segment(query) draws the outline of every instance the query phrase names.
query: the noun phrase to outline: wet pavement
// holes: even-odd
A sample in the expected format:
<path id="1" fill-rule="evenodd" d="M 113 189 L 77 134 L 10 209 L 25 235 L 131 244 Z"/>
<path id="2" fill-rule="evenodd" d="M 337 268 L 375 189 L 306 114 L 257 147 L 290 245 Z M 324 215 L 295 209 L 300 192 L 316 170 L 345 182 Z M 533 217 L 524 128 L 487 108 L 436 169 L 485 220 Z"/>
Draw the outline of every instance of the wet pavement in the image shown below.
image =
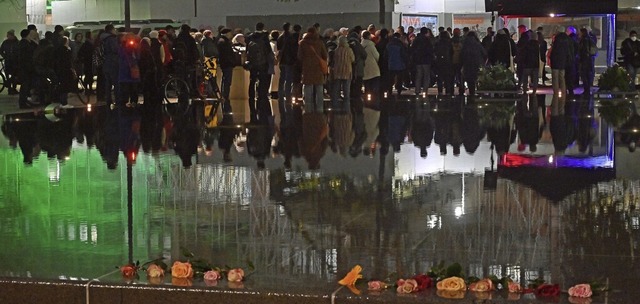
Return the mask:
<path id="1" fill-rule="evenodd" d="M 161 258 L 167 263 L 185 259 L 185 250 L 217 267 L 243 267 L 248 275 L 240 287 L 221 280 L 215 287 L 198 278 L 185 283 L 203 291 L 293 294 L 314 300 L 295 298 L 298 303 L 331 302 L 330 295 L 340 287 L 337 283 L 356 263 L 362 266 L 364 279 L 356 287 L 363 293 L 356 295 L 344 288 L 337 292 L 337 303 L 391 302 L 401 303 L 450 301 L 436 294 L 435 288 L 403 298 L 392 289 L 379 293 L 367 292 L 366 280 L 391 280 L 425 273 L 440 262 L 461 264 L 465 277 L 507 276 L 524 285 L 538 277 L 565 290 L 578 283 L 598 282 L 611 288 L 592 297 L 592 303 L 634 303 L 640 294 L 636 287 L 640 274 L 635 256 L 640 238 L 640 181 L 617 174 L 614 165 L 614 135 L 588 100 L 570 105 L 564 128 L 552 129 L 545 107 L 532 111 L 529 103 L 466 103 L 461 99 L 397 102 L 387 113 L 390 123 L 379 130 L 389 141 L 370 149 L 372 141 L 354 125 L 372 131 L 366 112 L 363 122 L 337 113 L 312 117 L 293 113 L 277 132 L 261 125 L 245 124 L 241 114 L 220 120 L 219 128 L 204 131 L 190 120 L 172 122 L 135 111 L 115 110 L 99 105 L 69 109 L 55 115 L 21 113 L 11 106 L 12 98 L 0 94 L 3 135 L 0 139 L 0 257 L 0 276 L 8 280 L 32 280 L 79 284 L 100 277 L 100 283 L 132 288 L 115 269 L 131 260 L 143 262 Z M 466 302 L 489 300 L 493 302 L 518 301 L 522 303 L 569 302 L 566 292 L 557 297 L 537 298 L 533 294 L 513 295 L 503 292 L 462 294 Z M 183 284 L 167 276 L 162 282 L 149 282 L 143 273 L 134 285 L 170 287 Z M 635 171 L 637 164 L 630 160 L 623 171 Z M 542 126 L 542 136 L 532 142 L 530 132 L 538 133 Z M 422 158 L 419 146 L 425 146 L 426 157 Z M 270 141 L 270 134 L 276 134 L 279 141 Z M 134 203 L 128 212 L 128 197 Z M 432 126 L 433 132 L 420 133 Z"/>

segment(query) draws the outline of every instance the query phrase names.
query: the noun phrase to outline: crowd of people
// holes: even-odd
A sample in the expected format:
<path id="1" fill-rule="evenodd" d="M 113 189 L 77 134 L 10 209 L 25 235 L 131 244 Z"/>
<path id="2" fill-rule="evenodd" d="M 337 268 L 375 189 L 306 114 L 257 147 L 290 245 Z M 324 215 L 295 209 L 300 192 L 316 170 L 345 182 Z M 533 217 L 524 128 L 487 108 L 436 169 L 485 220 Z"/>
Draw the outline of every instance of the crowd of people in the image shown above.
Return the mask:
<path id="1" fill-rule="evenodd" d="M 429 28 L 398 27 L 393 31 L 373 26 L 321 30 L 318 23 L 303 30 L 302 26 L 285 23 L 280 30 L 267 31 L 263 23 L 257 23 L 253 32 L 249 33 L 220 26 L 216 31 L 194 29 L 185 24 L 178 29 L 168 26 L 164 29 L 151 31 L 147 37 L 140 37 L 108 25 L 95 36 L 91 32 L 75 34 L 71 40 L 60 25 L 40 38 L 34 25 L 20 32 L 21 41 L 10 33 L 1 48 L 10 79 L 10 94 L 20 93 L 19 102 L 22 108 L 43 79 L 58 83 L 54 101 L 66 105 L 66 94 L 83 86 L 86 94 L 96 94 L 99 100 L 125 108 L 135 105 L 141 94 L 144 101 L 142 119 L 151 123 L 151 130 L 162 130 L 165 124 L 160 110 L 162 81 L 170 74 L 182 75 L 194 93 L 207 94 L 212 88 L 199 89 L 203 63 L 216 70 L 220 80 L 219 94 L 223 98 L 222 113 L 232 113 L 230 98 L 234 70 L 239 66 L 249 72 L 248 108 L 251 125 L 267 126 L 251 130 L 250 153 L 263 162 L 272 146 L 285 151 L 291 138 L 303 150 L 298 152 L 310 160 L 310 169 L 318 166 L 320 151 L 328 145 L 343 154 L 374 153 L 376 147 L 386 147 L 398 152 L 408 130 L 406 121 L 431 132 L 422 141 L 424 130 L 412 129 L 412 137 L 424 157 L 432 139 L 435 125 L 428 113 L 431 106 L 418 104 L 400 116 L 396 98 L 412 87 L 417 96 L 426 96 L 435 84 L 439 96 L 467 95 L 472 103 L 479 71 L 484 66 L 501 64 L 513 70 L 522 89 L 535 93 L 541 77 L 546 81 L 545 65 L 550 65 L 554 94 L 552 117 L 563 115 L 565 98 L 571 97 L 579 78 L 588 94 L 594 78 L 594 59 L 597 53 L 596 36 L 587 28 L 557 28 L 551 46 L 547 46 L 542 27 L 533 32 L 522 25 L 514 36 L 505 28 L 494 32 L 490 27 L 482 41 L 477 33 L 466 28 L 439 28 L 436 36 Z M 270 100 L 277 98 L 280 125 L 276 126 Z M 229 137 L 223 134 L 225 159 L 229 158 Z M 224 115 L 221 125 L 236 125 L 231 115 Z M 640 49 L 633 39 L 629 44 L 637 56 Z M 447 142 L 442 136 L 438 137 L 445 155 Z M 459 143 L 454 145 L 454 154 L 459 153 Z"/>

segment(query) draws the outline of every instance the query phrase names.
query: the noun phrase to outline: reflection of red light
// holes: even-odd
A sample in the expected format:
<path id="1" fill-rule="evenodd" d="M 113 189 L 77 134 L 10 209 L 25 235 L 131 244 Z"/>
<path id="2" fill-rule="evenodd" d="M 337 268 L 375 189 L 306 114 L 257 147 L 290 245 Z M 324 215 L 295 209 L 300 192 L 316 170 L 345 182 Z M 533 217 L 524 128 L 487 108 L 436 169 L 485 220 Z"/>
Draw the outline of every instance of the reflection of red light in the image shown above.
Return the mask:
<path id="1" fill-rule="evenodd" d="M 132 39 L 129 43 L 130 45 L 134 45 L 134 41 Z"/>
<path id="2" fill-rule="evenodd" d="M 129 159 L 131 160 L 129 161 L 135 161 L 136 159 L 136 154 L 135 152 L 131 152 L 130 155 Z"/>

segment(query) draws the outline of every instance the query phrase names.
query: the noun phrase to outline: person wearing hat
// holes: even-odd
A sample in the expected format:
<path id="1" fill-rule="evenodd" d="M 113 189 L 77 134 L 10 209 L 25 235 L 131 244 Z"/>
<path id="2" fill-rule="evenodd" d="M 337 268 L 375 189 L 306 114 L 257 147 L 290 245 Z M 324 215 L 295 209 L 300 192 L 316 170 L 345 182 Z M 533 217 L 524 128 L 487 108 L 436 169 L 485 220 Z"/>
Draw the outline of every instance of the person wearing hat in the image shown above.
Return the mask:
<path id="1" fill-rule="evenodd" d="M 13 29 L 7 32 L 6 40 L 4 40 L 0 46 L 0 55 L 5 61 L 5 73 L 7 76 L 7 82 L 5 86 L 7 86 L 9 95 L 14 95 L 18 93 L 16 88 L 17 82 L 15 77 L 17 72 L 18 64 L 17 55 L 18 57 L 18 40 Z"/>

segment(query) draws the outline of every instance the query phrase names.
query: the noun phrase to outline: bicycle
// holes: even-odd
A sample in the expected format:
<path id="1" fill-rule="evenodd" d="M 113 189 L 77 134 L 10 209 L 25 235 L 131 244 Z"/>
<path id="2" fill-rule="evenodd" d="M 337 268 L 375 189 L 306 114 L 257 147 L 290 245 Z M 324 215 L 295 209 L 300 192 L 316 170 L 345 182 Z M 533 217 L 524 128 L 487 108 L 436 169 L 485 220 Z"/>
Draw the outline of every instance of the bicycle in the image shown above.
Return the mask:
<path id="1" fill-rule="evenodd" d="M 58 101 L 60 97 L 60 85 L 55 74 L 44 75 L 47 73 L 37 75 L 33 91 L 34 91 L 30 98 L 27 98 L 26 102 L 28 106 L 32 107 L 45 106 Z M 87 104 L 89 100 L 85 101 L 81 95 L 79 90 L 77 88 L 76 90 L 72 90 L 71 94 L 75 94 L 82 104 Z"/>
<path id="2" fill-rule="evenodd" d="M 187 114 L 191 106 L 191 92 L 188 84 L 183 77 L 179 77 L 183 73 L 179 73 L 170 74 L 167 80 L 162 85 L 164 95 L 163 98 L 163 109 L 169 116 L 174 117 L 183 116 Z M 181 69 L 176 68 L 177 71 Z"/>

